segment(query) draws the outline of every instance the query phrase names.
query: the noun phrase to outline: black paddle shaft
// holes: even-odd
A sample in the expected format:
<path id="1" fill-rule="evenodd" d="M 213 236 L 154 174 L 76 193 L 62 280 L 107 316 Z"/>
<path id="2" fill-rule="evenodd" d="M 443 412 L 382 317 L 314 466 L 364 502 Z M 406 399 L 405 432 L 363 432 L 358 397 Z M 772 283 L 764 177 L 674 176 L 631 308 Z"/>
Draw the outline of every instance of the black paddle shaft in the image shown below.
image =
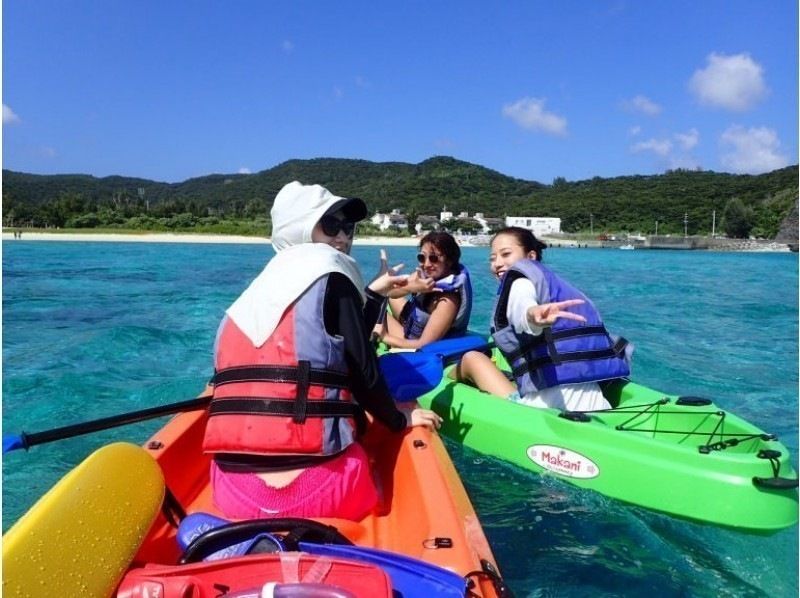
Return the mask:
<path id="1" fill-rule="evenodd" d="M 151 419 L 161 416 L 206 407 L 210 402 L 211 396 L 202 396 L 196 398 L 175 403 L 153 407 L 141 410 L 98 419 L 35 433 L 21 433 L 24 448 L 81 435 Z"/>

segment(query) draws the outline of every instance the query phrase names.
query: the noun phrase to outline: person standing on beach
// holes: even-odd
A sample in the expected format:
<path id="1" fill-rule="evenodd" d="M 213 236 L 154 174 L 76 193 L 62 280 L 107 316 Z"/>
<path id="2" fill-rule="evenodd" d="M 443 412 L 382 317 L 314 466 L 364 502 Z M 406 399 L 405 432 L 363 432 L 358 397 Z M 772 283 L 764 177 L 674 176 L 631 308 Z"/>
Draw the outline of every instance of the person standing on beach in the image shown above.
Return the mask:
<path id="1" fill-rule="evenodd" d="M 383 263 L 380 274 L 365 288 L 356 262 L 349 256 L 356 222 L 366 217 L 366 207 L 360 199 L 337 197 L 321 186 L 293 182 L 280 189 L 272 209 L 274 258 L 227 311 L 216 338 L 214 389 L 203 449 L 213 455 L 210 475 L 215 503 L 226 516 L 238 518 L 279 517 L 340 517 L 359 520 L 375 506 L 377 496 L 366 453 L 358 442 L 364 408 L 395 433 L 415 424 L 438 429 L 442 419 L 429 409 L 399 410 L 391 398 L 367 335 L 385 306 L 385 295 L 408 282 Z"/>

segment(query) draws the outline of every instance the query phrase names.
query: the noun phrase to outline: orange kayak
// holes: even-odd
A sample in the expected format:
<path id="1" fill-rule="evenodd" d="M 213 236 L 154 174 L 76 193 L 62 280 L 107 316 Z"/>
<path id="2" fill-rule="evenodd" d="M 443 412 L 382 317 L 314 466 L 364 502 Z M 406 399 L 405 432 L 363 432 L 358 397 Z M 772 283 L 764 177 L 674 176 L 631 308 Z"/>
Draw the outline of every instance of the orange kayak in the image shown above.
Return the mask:
<path id="1" fill-rule="evenodd" d="M 439 436 L 423 428 L 413 428 L 402 434 L 392 434 L 383 426 L 373 422 L 362 442 L 370 458 L 380 495 L 379 505 L 363 521 L 325 518 L 316 521 L 333 528 L 358 548 L 365 547 L 391 559 L 393 555 L 420 561 L 455 573 L 463 579 L 463 595 L 494 596 L 510 594 L 500 578 L 495 561 L 479 520 Z M 209 457 L 200 451 L 206 419 L 206 411 L 194 411 L 180 414 L 172 419 L 143 446 L 156 461 L 163 473 L 168 493 L 179 506 L 172 511 L 221 516 L 213 504 L 209 479 Z M 133 560 L 132 568 L 153 564 L 172 566 L 179 562 L 181 550 L 176 540 L 176 528 L 162 513 L 156 519 Z"/>
<path id="2" fill-rule="evenodd" d="M 263 519 L 233 522 L 224 520 L 213 504 L 209 479 L 210 459 L 200 451 L 207 415 L 203 408 L 176 415 L 142 447 L 120 441 L 98 449 L 47 492 L 3 537 L 3 596 L 63 596 L 147 598 L 244 598 L 322 596 L 338 598 L 444 596 L 512 596 L 499 574 L 480 522 L 438 434 L 418 427 L 396 435 L 373 421 L 363 439 L 381 499 L 370 515 L 360 521 L 340 519 Z"/>

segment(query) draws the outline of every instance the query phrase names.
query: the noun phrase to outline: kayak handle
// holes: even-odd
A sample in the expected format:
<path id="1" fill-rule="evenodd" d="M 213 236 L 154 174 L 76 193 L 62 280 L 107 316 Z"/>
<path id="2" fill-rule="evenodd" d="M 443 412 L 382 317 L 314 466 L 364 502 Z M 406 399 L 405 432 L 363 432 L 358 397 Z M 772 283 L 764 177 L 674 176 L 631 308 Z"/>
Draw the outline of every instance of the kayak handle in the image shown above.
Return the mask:
<path id="1" fill-rule="evenodd" d="M 277 519 L 257 519 L 241 521 L 225 524 L 202 533 L 189 544 L 180 559 L 181 564 L 197 562 L 218 551 L 253 538 L 258 534 L 265 533 L 288 532 L 282 540 L 287 550 L 296 550 L 300 541 L 306 541 L 336 544 L 352 545 L 351 541 L 340 533 L 337 528 L 308 519 L 296 518 L 279 518 Z"/>
<path id="2" fill-rule="evenodd" d="M 758 487 L 774 490 L 788 490 L 798 488 L 799 483 L 798 479 L 793 479 L 778 477 L 765 478 L 759 477 L 753 477 L 753 484 Z"/>
<path id="3" fill-rule="evenodd" d="M 701 397 L 693 396 L 681 396 L 676 400 L 675 404 L 685 406 L 706 406 L 711 404 L 712 402 L 710 399 Z"/>

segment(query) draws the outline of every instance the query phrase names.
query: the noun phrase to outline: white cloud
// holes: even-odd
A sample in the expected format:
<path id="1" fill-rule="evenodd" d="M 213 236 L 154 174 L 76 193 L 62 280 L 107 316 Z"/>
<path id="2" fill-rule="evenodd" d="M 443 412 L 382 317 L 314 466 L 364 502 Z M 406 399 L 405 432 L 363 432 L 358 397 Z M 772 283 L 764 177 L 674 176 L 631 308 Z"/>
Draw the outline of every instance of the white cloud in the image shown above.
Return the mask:
<path id="1" fill-rule="evenodd" d="M 357 87 L 366 89 L 367 88 L 371 87 L 371 83 L 365 78 L 361 76 L 356 76 L 355 79 L 355 83 Z"/>
<path id="2" fill-rule="evenodd" d="M 685 133 L 676 133 L 674 136 L 683 149 L 688 151 L 695 147 L 699 142 L 700 135 L 696 128 L 693 128 Z"/>
<path id="3" fill-rule="evenodd" d="M 638 136 L 641 132 L 641 126 L 636 125 L 630 128 L 628 132 L 630 136 Z"/>
<path id="4" fill-rule="evenodd" d="M 38 152 L 41 157 L 48 159 L 54 158 L 58 155 L 54 148 L 47 146 L 42 146 L 38 148 Z"/>
<path id="5" fill-rule="evenodd" d="M 723 166 L 737 173 L 757 174 L 774 170 L 789 165 L 789 160 L 787 156 L 779 153 L 780 142 L 774 130 L 763 127 L 746 129 L 739 125 L 733 125 L 723 132 L 720 139 L 721 145 L 733 148 L 730 152 L 721 156 L 721 162 Z"/>
<path id="6" fill-rule="evenodd" d="M 698 69 L 693 75 L 688 86 L 701 103 L 734 111 L 745 111 L 752 107 L 766 95 L 768 91 L 762 75 L 762 67 L 746 53 L 727 56 L 722 54 L 712 53 L 707 58 L 707 65 L 705 69 Z"/>
<path id="7" fill-rule="evenodd" d="M 337 100 L 341 100 L 344 96 L 345 95 L 344 90 L 342 87 L 338 86 L 334 86 L 332 93 L 334 98 Z"/>
<path id="8" fill-rule="evenodd" d="M 293 52 L 293 51 L 295 47 L 294 43 L 289 40 L 284 40 L 281 44 L 281 48 L 286 54 Z"/>
<path id="9" fill-rule="evenodd" d="M 523 128 L 536 131 L 536 130 L 555 135 L 566 135 L 567 121 L 564 117 L 559 116 L 544 109 L 545 99 L 525 97 L 514 103 L 503 105 L 502 114 Z"/>
<path id="10" fill-rule="evenodd" d="M 249 168 L 245 167 L 242 167 L 238 169 L 238 174 L 251 174 L 251 170 Z"/>
<path id="11" fill-rule="evenodd" d="M 21 120 L 17 114 L 15 114 L 11 108 L 5 104 L 2 104 L 2 122 L 4 125 L 9 124 L 13 124 L 21 122 Z"/>
<path id="12" fill-rule="evenodd" d="M 631 151 L 635 153 L 639 153 L 647 151 L 650 151 L 662 157 L 668 156 L 672 150 L 673 145 L 671 141 L 667 139 L 657 139 L 653 138 L 646 141 L 639 142 L 631 146 Z"/>
<path id="13" fill-rule="evenodd" d="M 657 116 L 662 110 L 661 106 L 651 100 L 645 96 L 641 95 L 638 95 L 629 100 L 626 100 L 623 104 L 626 109 L 630 111 L 642 113 L 649 116 Z"/>

